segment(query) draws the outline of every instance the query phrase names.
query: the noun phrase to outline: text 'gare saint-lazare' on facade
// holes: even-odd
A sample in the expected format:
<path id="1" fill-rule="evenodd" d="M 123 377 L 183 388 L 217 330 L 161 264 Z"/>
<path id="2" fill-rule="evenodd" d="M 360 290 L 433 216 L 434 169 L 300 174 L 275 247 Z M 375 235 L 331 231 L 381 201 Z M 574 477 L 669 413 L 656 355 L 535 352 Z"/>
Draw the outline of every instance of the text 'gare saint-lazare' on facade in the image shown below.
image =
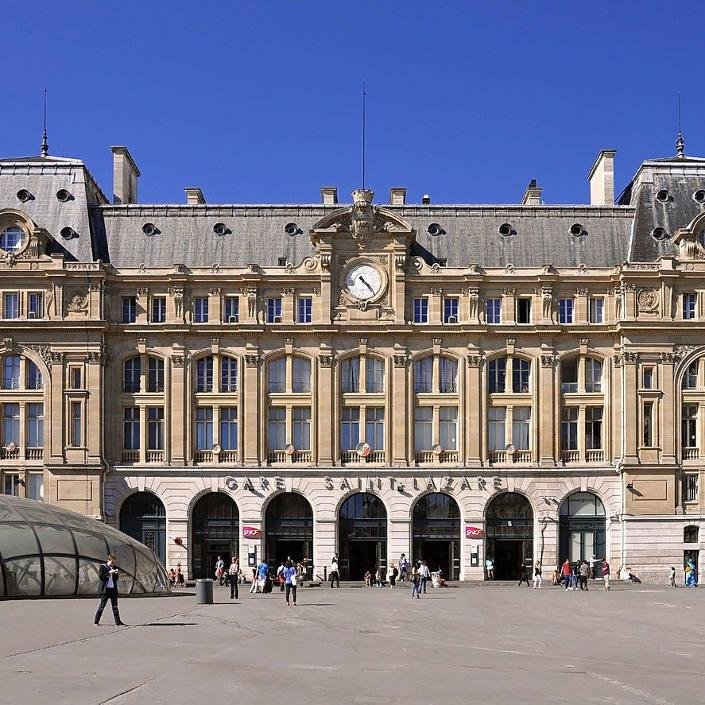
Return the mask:
<path id="1" fill-rule="evenodd" d="M 390 188 L 389 203 L 376 205 L 372 191 L 358 189 L 349 204 L 340 204 L 335 187 L 321 188 L 322 204 L 215 205 L 207 203 L 199 188 L 186 188 L 186 204 L 138 204 L 138 169 L 126 147 L 113 147 L 114 184 L 111 204 L 80 159 L 41 156 L 0 160 L 1 432 L 0 467 L 4 492 L 42 499 L 116 525 L 153 548 L 170 567 L 180 562 L 192 577 L 208 576 L 218 554 L 279 561 L 285 555 L 310 558 L 319 574 L 337 552 L 344 577 L 359 579 L 365 568 L 406 556 L 423 557 L 453 579 L 482 580 L 485 559 L 494 559 L 496 578 L 512 578 L 523 562 L 605 557 L 615 566 L 628 565 L 646 579 L 659 580 L 687 554 L 697 558 L 703 506 L 699 490 L 705 427 L 705 300 L 705 159 L 687 157 L 680 140 L 674 157 L 644 161 L 615 203 L 613 151 L 601 151 L 589 175 L 590 205 L 547 205 L 535 180 L 517 205 L 436 205 L 425 195 L 418 204 L 407 203 L 405 188 Z"/>

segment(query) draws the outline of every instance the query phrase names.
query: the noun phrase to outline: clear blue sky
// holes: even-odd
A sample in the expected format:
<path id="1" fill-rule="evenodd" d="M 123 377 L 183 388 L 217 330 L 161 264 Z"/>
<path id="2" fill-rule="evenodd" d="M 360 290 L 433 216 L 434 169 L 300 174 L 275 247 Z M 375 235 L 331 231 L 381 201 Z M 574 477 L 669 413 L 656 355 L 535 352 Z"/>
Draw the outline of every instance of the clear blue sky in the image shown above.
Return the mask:
<path id="1" fill-rule="evenodd" d="M 342 201 L 360 181 L 360 88 L 364 77 L 368 88 L 368 183 L 385 202 L 389 186 L 407 186 L 410 202 L 429 192 L 434 202 L 499 203 L 519 201 L 530 178 L 537 177 L 547 202 L 586 202 L 588 190 L 586 175 L 600 148 L 617 148 L 617 190 L 623 187 L 643 159 L 674 154 L 677 91 L 681 90 L 687 154 L 705 154 L 702 30 L 705 23 L 704 2 L 516 2 L 343 1 L 252 2 L 203 0 L 33 1 L 4 0 L 0 12 L 3 28 L 0 156 L 37 155 L 41 136 L 41 90 L 49 89 L 49 138 L 52 154 L 83 158 L 107 194 L 111 192 L 110 144 L 127 144 L 141 169 L 140 202 L 183 202 L 183 187 L 200 185 L 210 202 L 318 202 L 320 185 L 337 184 Z"/>

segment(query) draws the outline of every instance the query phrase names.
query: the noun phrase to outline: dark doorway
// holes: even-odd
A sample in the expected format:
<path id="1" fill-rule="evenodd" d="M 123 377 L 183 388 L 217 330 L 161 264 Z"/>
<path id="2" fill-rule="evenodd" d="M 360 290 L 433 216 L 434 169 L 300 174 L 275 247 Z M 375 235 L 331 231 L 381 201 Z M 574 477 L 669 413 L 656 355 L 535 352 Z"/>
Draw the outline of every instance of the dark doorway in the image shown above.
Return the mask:
<path id="1" fill-rule="evenodd" d="M 586 561 L 592 565 L 598 559 L 606 558 L 606 518 L 604 505 L 597 496 L 589 492 L 578 492 L 570 495 L 562 502 L 560 509 L 560 533 L 559 542 L 560 552 L 557 563 L 561 564 L 567 559 L 572 563 Z"/>
<path id="2" fill-rule="evenodd" d="M 522 564 L 527 566 L 530 575 L 533 558 L 533 511 L 527 498 L 515 492 L 506 492 L 495 497 L 488 506 L 486 512 L 486 557 L 494 561 L 494 575 L 496 580 L 519 580 Z"/>
<path id="3" fill-rule="evenodd" d="M 123 504 L 120 511 L 120 530 L 139 541 L 149 548 L 165 563 L 166 553 L 166 510 L 160 499 L 151 492 L 137 492 L 129 497 Z"/>
<path id="4" fill-rule="evenodd" d="M 198 500 L 192 511 L 192 575 L 196 578 L 213 578 L 218 555 L 222 557 L 226 567 L 230 564 L 230 556 L 238 556 L 239 514 L 237 506 L 228 495 L 218 492 L 212 492 L 205 495 Z"/>
<path id="5" fill-rule="evenodd" d="M 431 493 L 421 498 L 414 507 L 412 527 L 413 546 L 412 551 L 414 560 L 425 559 L 431 571 L 441 570 L 446 579 L 455 580 L 459 579 L 460 567 L 460 512 L 456 501 L 448 495 L 441 493 Z"/>
<path id="6" fill-rule="evenodd" d="M 357 493 L 348 497 L 342 505 L 339 514 L 339 552 L 341 577 L 346 580 L 361 580 L 368 569 L 373 575 L 379 566 L 386 572 L 387 552 L 387 513 L 383 503 L 378 497 L 370 493 Z"/>
<path id="7" fill-rule="evenodd" d="M 274 570 L 283 561 L 290 557 L 293 561 L 298 562 L 307 557 L 309 566 L 312 566 L 313 556 L 313 516 L 312 509 L 309 503 L 302 495 L 295 493 L 282 493 L 273 499 L 268 505 L 265 516 L 265 559 Z"/>

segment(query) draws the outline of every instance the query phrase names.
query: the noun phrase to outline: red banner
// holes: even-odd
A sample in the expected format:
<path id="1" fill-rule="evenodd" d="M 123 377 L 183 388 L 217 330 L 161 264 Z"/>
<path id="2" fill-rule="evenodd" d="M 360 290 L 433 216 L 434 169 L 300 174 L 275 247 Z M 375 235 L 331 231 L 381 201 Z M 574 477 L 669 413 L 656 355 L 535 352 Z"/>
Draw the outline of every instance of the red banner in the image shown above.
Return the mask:
<path id="1" fill-rule="evenodd" d="M 466 526 L 465 529 L 466 538 L 473 539 L 480 539 L 485 538 L 486 535 L 484 530 L 478 527 L 470 526 Z"/>
<path id="2" fill-rule="evenodd" d="M 253 527 L 243 526 L 242 533 L 244 538 L 254 539 L 261 538 L 262 534 L 261 529 Z"/>

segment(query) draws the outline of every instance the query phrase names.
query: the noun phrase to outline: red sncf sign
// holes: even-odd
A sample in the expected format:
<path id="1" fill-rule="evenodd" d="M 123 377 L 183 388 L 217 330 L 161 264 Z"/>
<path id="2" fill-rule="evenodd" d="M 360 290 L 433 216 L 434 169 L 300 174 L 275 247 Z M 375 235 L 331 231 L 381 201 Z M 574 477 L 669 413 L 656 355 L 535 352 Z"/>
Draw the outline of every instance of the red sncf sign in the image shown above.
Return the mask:
<path id="1" fill-rule="evenodd" d="M 253 527 L 244 526 L 242 530 L 243 537 L 252 539 L 259 538 L 263 535 L 261 529 Z"/>
<path id="2" fill-rule="evenodd" d="M 470 526 L 466 526 L 465 530 L 466 538 L 475 539 L 485 538 L 485 531 L 478 527 Z"/>

